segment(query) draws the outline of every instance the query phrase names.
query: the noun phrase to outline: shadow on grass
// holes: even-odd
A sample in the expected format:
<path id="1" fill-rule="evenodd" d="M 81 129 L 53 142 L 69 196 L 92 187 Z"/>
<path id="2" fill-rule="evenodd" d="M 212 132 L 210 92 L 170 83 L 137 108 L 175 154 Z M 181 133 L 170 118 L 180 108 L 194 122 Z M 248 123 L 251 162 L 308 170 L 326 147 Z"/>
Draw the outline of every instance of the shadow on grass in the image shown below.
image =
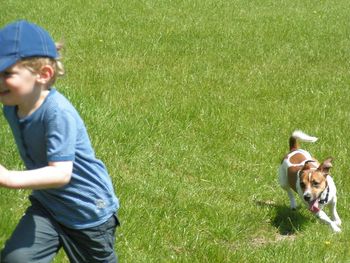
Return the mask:
<path id="1" fill-rule="evenodd" d="M 303 215 L 298 210 L 293 210 L 289 207 L 280 205 L 276 205 L 276 204 L 272 202 L 256 201 L 258 206 L 272 207 L 275 209 L 275 213 L 271 220 L 271 224 L 278 229 L 281 235 L 293 235 L 302 230 L 305 223 L 309 221 L 309 219 Z"/>

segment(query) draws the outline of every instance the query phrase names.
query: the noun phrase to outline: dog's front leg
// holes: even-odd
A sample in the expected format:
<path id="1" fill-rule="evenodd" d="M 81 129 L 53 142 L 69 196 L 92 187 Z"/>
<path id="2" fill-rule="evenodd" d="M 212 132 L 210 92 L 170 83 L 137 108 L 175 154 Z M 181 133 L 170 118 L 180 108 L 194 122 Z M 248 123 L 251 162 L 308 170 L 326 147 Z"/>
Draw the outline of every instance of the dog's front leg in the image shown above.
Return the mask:
<path id="1" fill-rule="evenodd" d="M 338 226 L 342 225 L 341 224 L 341 220 L 337 212 L 336 207 L 336 198 L 334 198 L 334 199 L 330 204 L 330 210 L 332 214 L 332 219 L 334 223 Z"/>
<path id="2" fill-rule="evenodd" d="M 290 206 L 292 210 L 295 210 L 297 206 L 295 198 L 293 192 L 291 188 L 287 188 L 286 190 L 289 198 L 290 200 Z"/>
<path id="3" fill-rule="evenodd" d="M 330 225 L 333 231 L 336 232 L 341 232 L 341 230 L 336 223 L 337 222 L 332 221 L 323 210 L 320 210 L 316 215 L 320 220 Z"/>

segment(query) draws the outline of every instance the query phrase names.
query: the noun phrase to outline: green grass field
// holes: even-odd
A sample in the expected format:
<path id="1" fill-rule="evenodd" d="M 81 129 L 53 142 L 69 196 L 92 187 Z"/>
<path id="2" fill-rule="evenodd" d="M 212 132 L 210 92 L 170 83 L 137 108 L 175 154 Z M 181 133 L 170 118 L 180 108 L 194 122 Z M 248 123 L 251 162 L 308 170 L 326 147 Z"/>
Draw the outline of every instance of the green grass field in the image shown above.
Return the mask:
<path id="1" fill-rule="evenodd" d="M 86 1 L 25 1 L 13 0 L 2 3 L 0 21 L 2 25 L 21 17 L 37 23 L 48 29 L 56 40 L 63 39 L 65 43 L 64 61 L 68 75 L 57 82 L 57 88 L 72 101 L 85 121 L 98 157 L 106 163 L 121 202 L 120 217 L 122 225 L 118 230 L 116 249 L 121 262 L 335 262 L 350 262 L 349 194 L 350 190 L 350 36 L 349 1 L 225 0 L 171 0 L 114 1 L 110 0 Z M 277 169 L 282 156 L 288 151 L 288 137 L 294 129 L 300 129 L 319 138 L 318 143 L 302 145 L 321 160 L 329 156 L 336 158 L 332 172 L 338 188 L 338 211 L 343 222 L 342 233 L 334 235 L 328 226 L 321 224 L 304 207 L 290 212 L 288 197 L 279 187 L 277 181 Z M 0 189 L 0 247 L 4 244 L 26 208 L 28 192 Z M 0 143 L 1 164 L 10 169 L 23 169 L 6 121 L 1 116 Z M 61 252 L 54 262 L 68 262 Z"/>

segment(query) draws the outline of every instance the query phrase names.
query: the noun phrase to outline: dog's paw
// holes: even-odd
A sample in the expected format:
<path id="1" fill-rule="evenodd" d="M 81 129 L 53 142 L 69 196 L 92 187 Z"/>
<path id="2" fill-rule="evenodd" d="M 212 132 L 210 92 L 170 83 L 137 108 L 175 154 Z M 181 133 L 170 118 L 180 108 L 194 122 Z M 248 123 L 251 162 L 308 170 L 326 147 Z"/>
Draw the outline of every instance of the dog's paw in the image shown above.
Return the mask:
<path id="1" fill-rule="evenodd" d="M 331 224 L 332 230 L 336 233 L 340 233 L 341 231 L 341 229 L 334 223 Z"/>
<path id="2" fill-rule="evenodd" d="M 340 219 L 337 219 L 333 221 L 338 227 L 340 227 L 342 222 L 341 221 Z"/>

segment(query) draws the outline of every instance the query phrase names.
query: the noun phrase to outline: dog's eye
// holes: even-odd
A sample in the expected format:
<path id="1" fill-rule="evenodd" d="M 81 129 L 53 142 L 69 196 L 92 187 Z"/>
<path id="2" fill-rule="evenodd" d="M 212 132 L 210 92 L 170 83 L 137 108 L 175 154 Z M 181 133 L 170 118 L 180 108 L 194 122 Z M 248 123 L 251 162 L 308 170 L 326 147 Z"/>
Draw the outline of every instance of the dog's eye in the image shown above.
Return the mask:
<path id="1" fill-rule="evenodd" d="M 301 182 L 300 184 L 301 188 L 305 188 L 306 184 L 305 186 L 305 183 Z"/>
<path id="2" fill-rule="evenodd" d="M 319 182 L 315 181 L 313 181 L 312 184 L 314 187 L 317 187 L 321 184 Z"/>

